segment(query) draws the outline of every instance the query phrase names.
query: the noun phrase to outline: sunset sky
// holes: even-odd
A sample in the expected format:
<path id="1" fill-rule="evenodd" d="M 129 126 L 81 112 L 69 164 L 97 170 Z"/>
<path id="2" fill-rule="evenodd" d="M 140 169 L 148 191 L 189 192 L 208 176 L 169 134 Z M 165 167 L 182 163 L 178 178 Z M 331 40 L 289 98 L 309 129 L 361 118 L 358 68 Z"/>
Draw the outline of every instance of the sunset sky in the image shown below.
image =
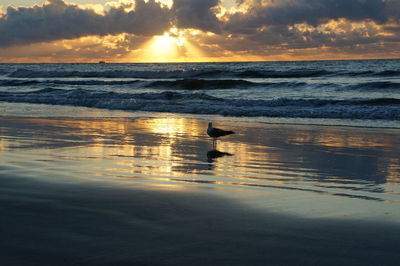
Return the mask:
<path id="1" fill-rule="evenodd" d="M 400 0 L 146 0 L 121 0 L 117 1 L 97 0 L 73 0 L 69 1 L 57 0 L 0 0 L 0 62 L 97 62 L 101 60 L 109 62 L 180 62 L 205 61 L 304 60 L 390 58 L 400 58 Z"/>

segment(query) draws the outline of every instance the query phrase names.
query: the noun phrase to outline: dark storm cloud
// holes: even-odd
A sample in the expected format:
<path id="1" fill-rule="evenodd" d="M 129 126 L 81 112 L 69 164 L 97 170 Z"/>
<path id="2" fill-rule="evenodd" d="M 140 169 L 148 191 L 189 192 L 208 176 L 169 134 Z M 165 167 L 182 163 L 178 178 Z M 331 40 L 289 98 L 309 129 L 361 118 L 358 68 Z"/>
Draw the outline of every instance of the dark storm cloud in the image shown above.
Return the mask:
<path id="1" fill-rule="evenodd" d="M 281 25 L 291 25 L 301 23 L 305 23 L 316 26 L 329 20 L 343 18 L 352 21 L 372 20 L 379 24 L 383 24 L 391 18 L 400 16 L 400 11 L 398 8 L 398 0 L 317 0 L 270 0 L 266 1 L 258 0 L 241 2 L 249 7 L 246 13 L 236 13 L 228 16 L 228 21 L 225 26 L 226 31 L 241 33 L 248 33 L 253 31 L 262 26 Z"/>
<path id="2" fill-rule="evenodd" d="M 219 3 L 219 0 L 174 0 L 173 8 L 175 12 L 177 24 L 177 28 L 190 28 L 199 29 L 204 31 L 219 32 L 220 22 L 216 16 L 215 12 L 217 7 Z"/>
<path id="3" fill-rule="evenodd" d="M 135 10 L 127 11 L 122 7 L 112 8 L 103 15 L 98 14 L 90 9 L 83 9 L 75 5 L 66 3 L 61 0 L 51 0 L 42 6 L 36 6 L 28 8 L 20 8 L 8 7 L 6 14 L 0 17 L 0 47 L 10 46 L 20 44 L 28 44 L 36 42 L 50 41 L 64 39 L 71 39 L 91 35 L 103 35 L 123 33 L 129 33 L 141 35 L 149 35 L 160 34 L 170 27 L 171 13 L 169 9 L 163 7 L 158 3 L 153 0 L 146 2 L 142 0 L 135 1 Z"/>

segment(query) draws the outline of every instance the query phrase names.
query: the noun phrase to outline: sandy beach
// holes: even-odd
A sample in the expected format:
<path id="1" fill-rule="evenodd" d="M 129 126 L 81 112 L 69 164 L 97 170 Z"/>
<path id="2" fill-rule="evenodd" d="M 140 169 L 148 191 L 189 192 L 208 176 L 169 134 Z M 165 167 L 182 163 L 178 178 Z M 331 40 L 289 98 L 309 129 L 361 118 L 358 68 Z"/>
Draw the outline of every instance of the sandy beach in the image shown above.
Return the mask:
<path id="1" fill-rule="evenodd" d="M 208 121 L 184 118 L 177 116 L 130 119 L 124 118 L 31 118 L 0 117 L 0 224 L 2 239 L 0 246 L 1 265 L 397 265 L 399 260 L 400 230 L 400 131 L 396 129 L 240 123 L 216 121 L 215 126 L 234 130 L 236 134 L 219 140 L 216 151 L 212 149 L 211 141 L 205 133 Z"/>

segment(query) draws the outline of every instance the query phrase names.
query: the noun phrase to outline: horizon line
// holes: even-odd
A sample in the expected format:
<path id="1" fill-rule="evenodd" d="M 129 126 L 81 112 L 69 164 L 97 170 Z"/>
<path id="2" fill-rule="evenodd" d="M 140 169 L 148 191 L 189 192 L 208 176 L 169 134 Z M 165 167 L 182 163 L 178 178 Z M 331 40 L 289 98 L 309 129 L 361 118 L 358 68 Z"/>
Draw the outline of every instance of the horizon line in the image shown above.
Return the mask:
<path id="1" fill-rule="evenodd" d="M 236 60 L 228 61 L 230 60 L 224 61 L 173 61 L 159 62 L 155 61 L 141 62 L 114 62 L 112 61 L 108 62 L 105 60 L 100 60 L 96 62 L 74 62 L 70 61 L 60 62 L 51 62 L 47 61 L 39 62 L 0 62 L 0 64 L 170 64 L 199 63 L 197 64 L 204 63 L 245 63 L 268 62 L 311 62 L 334 61 L 363 61 L 386 60 L 400 60 L 400 56 L 399 58 L 366 58 L 362 59 L 358 58 L 350 59 L 302 59 L 295 60 L 297 59 L 289 60 L 240 60 L 234 61 Z"/>

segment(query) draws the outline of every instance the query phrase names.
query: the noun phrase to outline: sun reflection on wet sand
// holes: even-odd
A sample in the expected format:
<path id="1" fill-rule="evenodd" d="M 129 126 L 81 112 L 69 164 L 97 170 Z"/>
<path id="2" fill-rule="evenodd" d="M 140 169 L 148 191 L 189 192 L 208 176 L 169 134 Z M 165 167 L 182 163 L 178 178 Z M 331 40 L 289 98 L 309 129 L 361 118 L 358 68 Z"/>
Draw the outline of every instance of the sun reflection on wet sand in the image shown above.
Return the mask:
<path id="1" fill-rule="evenodd" d="M 178 117 L 158 118 L 143 119 L 13 119 L 1 118 L 0 155 L 7 166 L 26 165 L 29 160 L 33 163 L 40 160 L 35 169 L 48 172 L 54 171 L 65 176 L 76 176 L 88 180 L 107 180 L 107 182 L 130 182 L 152 187 L 208 189 L 227 192 L 239 189 L 248 193 L 262 192 L 283 195 L 303 193 L 305 198 L 321 195 L 380 202 L 400 202 L 399 190 L 400 170 L 398 131 L 331 127 L 317 127 L 221 123 L 222 128 L 233 128 L 237 134 L 219 140 L 216 151 L 212 149 L 212 142 L 206 134 L 207 121 L 193 120 Z"/>
<path id="2" fill-rule="evenodd" d="M 380 168 L 379 166 L 380 171 L 385 172 L 387 175 L 387 181 L 389 184 L 393 184 L 400 185 L 400 159 L 398 158 L 388 158 L 387 161 L 380 162 Z M 400 194 L 400 190 L 399 188 L 399 192 Z"/>

